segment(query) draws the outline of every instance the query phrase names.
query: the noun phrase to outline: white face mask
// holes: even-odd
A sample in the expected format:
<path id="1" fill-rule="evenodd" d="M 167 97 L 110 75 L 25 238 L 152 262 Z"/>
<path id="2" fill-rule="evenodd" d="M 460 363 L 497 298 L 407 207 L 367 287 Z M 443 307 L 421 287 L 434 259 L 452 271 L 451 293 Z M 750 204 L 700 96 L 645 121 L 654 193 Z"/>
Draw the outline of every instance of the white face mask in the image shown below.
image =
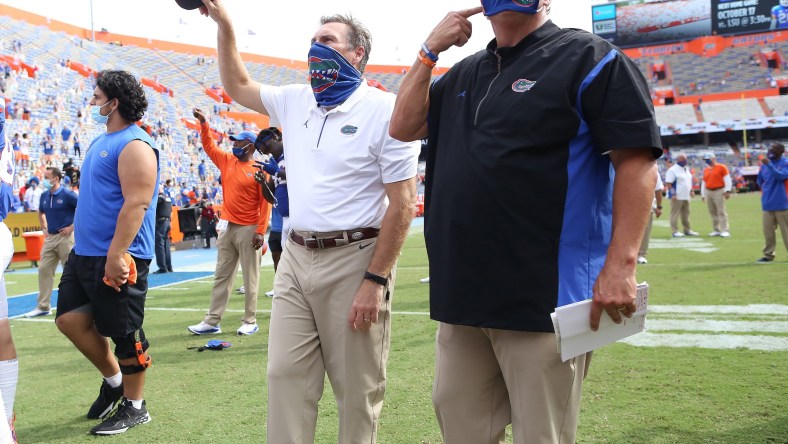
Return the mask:
<path id="1" fill-rule="evenodd" d="M 105 106 L 111 102 L 108 102 L 101 106 L 95 105 L 91 106 L 91 115 L 93 119 L 96 123 L 106 125 L 108 121 L 110 115 L 112 111 L 105 116 L 100 114 L 100 110 Z"/>

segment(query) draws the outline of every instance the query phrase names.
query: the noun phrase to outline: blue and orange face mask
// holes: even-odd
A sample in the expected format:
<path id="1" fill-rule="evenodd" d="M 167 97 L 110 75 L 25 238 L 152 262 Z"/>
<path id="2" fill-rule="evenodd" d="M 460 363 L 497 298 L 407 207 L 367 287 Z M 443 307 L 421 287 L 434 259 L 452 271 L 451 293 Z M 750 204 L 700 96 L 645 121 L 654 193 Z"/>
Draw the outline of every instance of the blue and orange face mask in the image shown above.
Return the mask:
<path id="1" fill-rule="evenodd" d="M 331 47 L 315 42 L 311 47 L 308 54 L 309 74 L 312 91 L 319 106 L 334 106 L 342 103 L 358 88 L 362 80 L 362 74 L 339 53 Z"/>
<path id="2" fill-rule="evenodd" d="M 505 11 L 513 11 L 528 14 L 536 14 L 544 8 L 539 6 L 540 2 L 539 0 L 480 0 L 484 10 L 484 15 L 489 17 Z"/>

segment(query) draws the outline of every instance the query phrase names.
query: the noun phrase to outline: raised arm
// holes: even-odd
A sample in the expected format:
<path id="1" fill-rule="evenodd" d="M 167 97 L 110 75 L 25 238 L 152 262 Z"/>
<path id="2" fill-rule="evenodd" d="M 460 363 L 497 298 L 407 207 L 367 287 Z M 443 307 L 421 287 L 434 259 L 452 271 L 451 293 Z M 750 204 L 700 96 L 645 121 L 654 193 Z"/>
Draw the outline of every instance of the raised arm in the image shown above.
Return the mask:
<path id="1" fill-rule="evenodd" d="M 241 105 L 264 114 L 268 115 L 260 97 L 260 83 L 252 80 L 240 56 L 237 46 L 233 25 L 228 12 L 222 0 L 202 0 L 204 5 L 200 10 L 203 15 L 209 16 L 218 24 L 217 43 L 218 61 L 221 81 L 224 88 L 230 97 Z"/>
<path id="2" fill-rule="evenodd" d="M 431 79 L 432 68 L 418 58 L 405 76 L 399 90 L 389 129 L 390 136 L 401 141 L 412 141 L 425 138 L 427 134 L 427 115 L 429 107 L 429 90 Z M 482 6 L 470 9 L 448 13 L 430 34 L 425 42 L 425 46 L 436 56 L 452 46 L 463 46 L 471 36 L 472 26 L 468 18 L 482 11 Z"/>

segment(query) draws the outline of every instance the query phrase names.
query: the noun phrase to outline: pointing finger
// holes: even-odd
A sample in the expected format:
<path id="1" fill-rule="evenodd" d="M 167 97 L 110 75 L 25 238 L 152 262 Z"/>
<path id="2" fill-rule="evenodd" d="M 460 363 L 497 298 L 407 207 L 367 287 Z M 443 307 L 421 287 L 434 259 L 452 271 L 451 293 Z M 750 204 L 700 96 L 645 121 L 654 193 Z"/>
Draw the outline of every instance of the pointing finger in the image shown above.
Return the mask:
<path id="1" fill-rule="evenodd" d="M 478 6 L 473 8 L 457 11 L 457 14 L 466 18 L 467 18 L 482 12 L 483 11 L 483 7 L 482 6 Z"/>

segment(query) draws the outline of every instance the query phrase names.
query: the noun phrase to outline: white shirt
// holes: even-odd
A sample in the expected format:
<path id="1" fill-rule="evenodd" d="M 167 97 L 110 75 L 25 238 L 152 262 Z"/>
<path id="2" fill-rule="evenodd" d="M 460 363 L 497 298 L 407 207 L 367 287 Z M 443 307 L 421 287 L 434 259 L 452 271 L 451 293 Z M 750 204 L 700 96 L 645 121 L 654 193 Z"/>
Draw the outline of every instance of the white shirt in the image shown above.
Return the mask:
<path id="1" fill-rule="evenodd" d="M 290 229 L 323 232 L 369 227 L 379 228 L 388 204 L 384 184 L 410 179 L 416 175 L 420 142 L 404 143 L 388 136 L 389 123 L 395 100 L 395 95 L 370 87 L 363 81 L 358 88 L 344 103 L 329 111 L 318 107 L 310 85 L 262 86 L 260 92 L 261 99 L 272 120 L 281 123 L 287 168 L 288 191 L 290 203 Z"/>
<path id="2" fill-rule="evenodd" d="M 692 174 L 687 166 L 683 167 L 675 163 L 666 173 L 665 182 L 669 183 L 673 185 L 673 190 L 678 200 L 689 200 L 692 187 Z"/>
<path id="3" fill-rule="evenodd" d="M 34 189 L 30 188 L 25 192 L 24 199 L 25 203 L 27 203 L 28 211 L 38 211 L 40 202 L 41 195 L 43 194 L 43 190 L 38 186 Z"/>
<path id="4" fill-rule="evenodd" d="M 657 174 L 657 181 L 655 187 L 655 193 L 664 189 L 664 185 L 662 180 L 659 174 Z M 652 202 L 652 209 L 656 209 L 657 207 L 657 203 L 656 194 Z"/>

